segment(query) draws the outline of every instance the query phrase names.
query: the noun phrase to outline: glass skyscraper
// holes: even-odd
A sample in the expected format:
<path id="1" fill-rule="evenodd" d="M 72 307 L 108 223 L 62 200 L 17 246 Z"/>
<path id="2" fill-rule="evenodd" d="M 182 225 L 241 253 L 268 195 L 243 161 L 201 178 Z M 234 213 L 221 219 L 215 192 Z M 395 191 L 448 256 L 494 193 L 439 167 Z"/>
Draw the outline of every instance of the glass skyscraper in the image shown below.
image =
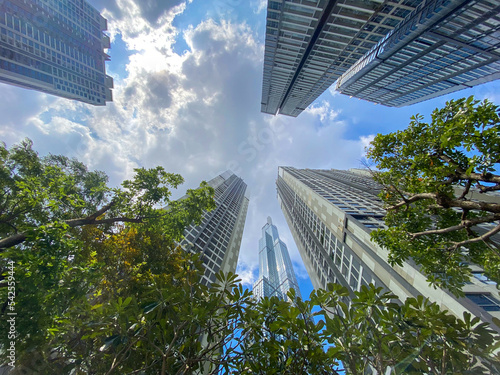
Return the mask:
<path id="1" fill-rule="evenodd" d="M 110 58 L 103 50 L 110 47 L 110 39 L 102 32 L 107 29 L 107 22 L 100 13 L 84 0 L 0 0 L 0 82 L 2 82 L 100 106 L 112 100 L 113 79 L 105 73 L 105 61 Z"/>
<path id="2" fill-rule="evenodd" d="M 387 33 L 393 29 L 423 1 L 419 0 L 396 0 L 392 1 L 372 0 L 355 0 L 351 1 L 321 0 L 314 1 L 308 0 L 268 0 L 261 111 L 270 114 L 281 114 L 296 117 L 327 89 L 351 66 L 379 42 Z"/>
<path id="3" fill-rule="evenodd" d="M 296 117 L 326 90 L 336 82 L 334 87 L 342 93 L 390 106 L 404 106 L 500 78 L 500 39 L 498 35 L 498 25 L 500 21 L 500 5 L 498 1 L 482 0 L 399 0 L 389 1 L 283 0 L 268 0 L 261 111 L 270 114 L 282 114 Z"/>
<path id="4" fill-rule="evenodd" d="M 253 287 L 254 296 L 258 299 L 275 296 L 283 300 L 289 300 L 287 293 L 292 288 L 296 291 L 296 296 L 301 297 L 300 290 L 295 275 L 286 244 L 279 238 L 277 227 L 273 225 L 270 217 L 268 217 L 267 222 L 262 229 L 262 236 L 259 241 L 259 277 Z"/>
<path id="5" fill-rule="evenodd" d="M 226 171 L 207 182 L 215 189 L 215 196 L 216 208 L 204 214 L 200 225 L 190 225 L 184 232 L 185 237 L 180 244 L 185 249 L 201 255 L 204 268 L 204 273 L 201 282 L 206 285 L 211 285 L 216 279 L 215 275 L 220 271 L 224 273 L 231 272 L 235 274 L 249 201 L 247 193 L 247 186 L 242 179 L 230 171 Z"/>
<path id="6" fill-rule="evenodd" d="M 500 23 L 500 3 L 496 1 L 466 1 L 462 0 L 448 1 L 425 1 L 373 48 L 336 81 L 335 88 L 344 94 L 388 106 L 401 107 L 500 78 L 500 35 L 497 28 Z"/>
<path id="7" fill-rule="evenodd" d="M 462 319 L 464 312 L 468 312 L 486 322 L 492 323 L 494 318 L 500 319 L 500 297 L 495 285 L 485 278 L 480 267 L 471 265 L 474 277 L 463 289 L 465 297 L 457 298 L 442 288 L 430 286 L 425 275 L 419 272 L 419 267 L 410 259 L 401 266 L 391 266 L 388 261 L 388 251 L 371 241 L 370 234 L 373 229 L 384 227 L 383 217 L 385 213 L 382 202 L 377 196 L 381 189 L 366 170 L 349 170 L 351 171 L 297 169 L 290 167 L 279 167 L 277 185 L 279 203 L 305 265 L 314 287 L 325 289 L 328 283 L 338 283 L 351 290 L 351 296 L 363 286 L 371 283 L 395 294 L 402 301 L 409 297 L 423 296 Z M 492 328 L 499 330 L 493 323 Z"/>

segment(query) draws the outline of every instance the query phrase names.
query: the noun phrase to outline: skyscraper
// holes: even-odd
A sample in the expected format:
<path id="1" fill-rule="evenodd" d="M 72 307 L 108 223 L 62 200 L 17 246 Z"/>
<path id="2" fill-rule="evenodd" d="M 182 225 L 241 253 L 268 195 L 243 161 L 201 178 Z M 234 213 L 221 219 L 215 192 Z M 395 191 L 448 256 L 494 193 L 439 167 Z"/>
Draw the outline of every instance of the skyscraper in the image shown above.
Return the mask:
<path id="1" fill-rule="evenodd" d="M 360 290 L 361 286 L 372 283 L 394 293 L 402 301 L 409 297 L 422 295 L 461 318 L 466 311 L 491 324 L 493 317 L 500 318 L 500 303 L 495 285 L 485 277 L 479 268 L 473 270 L 474 277 L 471 283 L 464 286 L 465 297 L 458 299 L 443 289 L 433 287 L 428 284 L 426 276 L 419 272 L 418 266 L 409 260 L 401 267 L 388 264 L 388 251 L 370 241 L 370 231 L 383 226 L 384 209 L 377 195 L 381 188 L 374 182 L 366 171 L 356 170 L 349 171 L 296 169 L 291 167 L 279 167 L 277 183 L 278 200 L 303 260 L 314 287 L 324 289 L 328 283 L 338 283 L 348 288 L 352 292 Z"/>
<path id="2" fill-rule="evenodd" d="M 268 217 L 267 222 L 262 229 L 262 236 L 259 241 L 259 277 L 253 287 L 254 296 L 259 299 L 265 297 L 270 297 L 275 296 L 283 300 L 288 300 L 287 292 L 292 288 L 295 290 L 297 296 L 301 297 L 299 287 L 295 275 L 286 244 L 279 238 L 277 227 L 273 225 L 270 217 Z"/>
<path id="3" fill-rule="evenodd" d="M 268 0 L 261 112 L 273 114 L 278 113 L 296 117 L 327 89 L 350 67 L 421 3 L 421 0 L 403 0 L 385 1 L 381 0 L 353 1 L 321 0 L 314 1 L 308 0 Z"/>
<path id="4" fill-rule="evenodd" d="M 110 38 L 102 33 L 107 27 L 107 21 L 91 6 L 84 0 L 1 0 L 0 5 L 0 82 L 2 82 L 96 105 L 104 105 L 108 101 L 112 101 L 113 79 L 105 73 L 105 61 L 110 58 L 103 50 L 110 47 Z"/>
<path id="5" fill-rule="evenodd" d="M 392 106 L 403 106 L 499 78 L 499 46 L 498 27 L 500 7 L 499 1 L 479 0 L 475 1 L 455 0 L 342 1 L 330 0 L 310 1 L 306 0 L 286 1 L 269 0 L 268 5 L 261 111 L 265 113 L 297 116 L 338 79 L 335 88 L 346 94 Z"/>
<path id="6" fill-rule="evenodd" d="M 422 101 L 500 78 L 500 35 L 497 30 L 500 19 L 500 1 L 438 1 L 425 1 L 372 49 L 360 59 L 336 81 L 335 88 L 341 93 L 388 106 L 400 107 Z"/>
<path id="7" fill-rule="evenodd" d="M 246 193 L 247 186 L 243 180 L 230 171 L 226 171 L 207 182 L 215 189 L 215 196 L 216 208 L 210 212 L 204 213 L 201 225 L 190 225 L 184 232 L 185 237 L 180 243 L 182 247 L 195 253 L 201 254 L 201 259 L 205 269 L 201 282 L 207 286 L 216 281 L 215 275 L 220 271 L 226 273 L 230 272 L 235 273 L 238 259 L 249 199 Z"/>

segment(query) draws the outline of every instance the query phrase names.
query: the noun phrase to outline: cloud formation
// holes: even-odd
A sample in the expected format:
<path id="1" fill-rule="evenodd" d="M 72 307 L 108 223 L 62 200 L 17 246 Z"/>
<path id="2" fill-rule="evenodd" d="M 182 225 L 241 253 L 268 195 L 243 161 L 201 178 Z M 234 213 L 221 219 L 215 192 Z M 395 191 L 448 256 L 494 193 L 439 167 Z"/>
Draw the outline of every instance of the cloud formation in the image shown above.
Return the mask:
<path id="1" fill-rule="evenodd" d="M 94 6 L 105 14 L 112 14 L 114 22 L 115 21 L 121 20 L 130 16 L 131 9 L 136 16 L 152 25 L 156 24 L 163 15 L 179 5 L 186 3 L 186 0 L 143 0 L 135 2 L 128 0 L 96 0 L 92 2 Z"/>

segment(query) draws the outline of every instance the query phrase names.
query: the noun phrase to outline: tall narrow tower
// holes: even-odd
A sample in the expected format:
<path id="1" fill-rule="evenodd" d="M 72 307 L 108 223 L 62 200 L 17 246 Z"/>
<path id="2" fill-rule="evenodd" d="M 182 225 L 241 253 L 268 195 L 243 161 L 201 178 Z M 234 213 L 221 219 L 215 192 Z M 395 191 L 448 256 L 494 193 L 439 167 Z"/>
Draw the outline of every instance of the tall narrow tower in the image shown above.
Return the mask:
<path id="1" fill-rule="evenodd" d="M 273 225 L 270 217 L 268 217 L 267 222 L 262 229 L 262 236 L 259 241 L 259 277 L 253 287 L 254 294 L 256 298 L 270 297 L 275 296 L 283 300 L 288 300 L 287 292 L 292 288 L 295 290 L 297 296 L 301 297 L 300 290 L 295 275 L 286 244 L 279 238 L 277 227 Z"/>
<path id="2" fill-rule="evenodd" d="M 247 193 L 247 186 L 242 179 L 230 171 L 226 171 L 207 182 L 215 189 L 215 196 L 216 208 L 209 212 L 204 213 L 201 225 L 191 225 L 187 227 L 184 233 L 185 238 L 181 241 L 180 245 L 187 250 L 200 254 L 205 270 L 201 282 L 206 285 L 212 284 L 216 279 L 215 275 L 220 271 L 224 273 L 230 272 L 235 273 L 238 259 L 249 200 Z"/>

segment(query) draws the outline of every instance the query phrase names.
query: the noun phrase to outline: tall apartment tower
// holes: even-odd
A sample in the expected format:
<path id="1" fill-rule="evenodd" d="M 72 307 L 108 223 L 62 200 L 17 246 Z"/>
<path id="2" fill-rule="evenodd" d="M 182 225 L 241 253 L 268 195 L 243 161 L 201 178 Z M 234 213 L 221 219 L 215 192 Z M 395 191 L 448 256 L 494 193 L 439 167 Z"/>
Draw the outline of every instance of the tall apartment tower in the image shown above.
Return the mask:
<path id="1" fill-rule="evenodd" d="M 500 1 L 470 1 L 466 0 L 444 1 L 424 1 L 393 30 L 337 80 L 334 87 L 341 93 L 388 106 L 401 107 L 500 78 L 500 34 L 497 29 L 500 22 Z"/>
<path id="2" fill-rule="evenodd" d="M 265 113 L 297 116 L 336 81 L 335 88 L 343 93 L 390 106 L 404 106 L 499 78 L 500 46 L 498 32 L 500 5 L 498 1 L 482 0 L 380 0 L 376 1 L 298 0 L 269 0 L 268 4 L 261 111 Z"/>
<path id="3" fill-rule="evenodd" d="M 424 296 L 459 317 L 463 318 L 463 312 L 468 312 L 491 324 L 493 317 L 500 318 L 500 303 L 495 285 L 485 277 L 479 268 L 473 270 L 474 277 L 471 283 L 464 287 L 465 297 L 458 299 L 443 289 L 433 287 L 429 285 L 424 275 L 419 272 L 418 267 L 410 259 L 402 266 L 390 266 L 388 262 L 388 251 L 370 241 L 370 231 L 384 226 L 382 203 L 377 196 L 381 189 L 364 170 L 352 170 L 348 171 L 296 169 L 291 167 L 279 167 L 277 182 L 278 200 L 298 248 L 314 287 L 325 289 L 327 283 L 338 283 L 348 288 L 352 292 L 359 291 L 362 285 L 374 284 L 392 292 L 402 301 L 409 297 Z"/>
<path id="4" fill-rule="evenodd" d="M 105 61 L 110 58 L 103 50 L 110 47 L 110 38 L 102 33 L 107 27 L 107 22 L 96 9 L 83 0 L 1 0 L 0 5 L 0 82 L 6 83 L 100 106 L 112 100 L 113 79 L 105 73 Z"/>
<path id="5" fill-rule="evenodd" d="M 273 225 L 270 217 L 268 217 L 267 222 L 262 229 L 262 236 L 259 240 L 259 277 L 253 287 L 254 296 L 258 299 L 275 296 L 282 300 L 288 300 L 287 292 L 292 288 L 296 291 L 296 296 L 301 297 L 300 290 L 295 275 L 286 244 L 279 238 L 277 227 Z"/>
<path id="6" fill-rule="evenodd" d="M 372 48 L 393 29 L 423 1 L 419 0 L 396 0 L 392 1 L 376 0 L 358 0 L 348 1 L 326 0 L 268 0 L 261 112 L 272 114 L 281 114 L 296 117 L 337 80 L 343 73 Z"/>
<path id="7" fill-rule="evenodd" d="M 183 248 L 200 254 L 205 269 L 201 282 L 205 285 L 211 285 L 216 279 L 215 275 L 220 271 L 226 273 L 231 272 L 235 274 L 249 201 L 247 193 L 247 186 L 243 180 L 230 171 L 226 171 L 208 182 L 215 190 L 216 209 L 204 214 L 200 225 L 190 225 L 184 232 L 185 237 L 180 244 Z"/>

